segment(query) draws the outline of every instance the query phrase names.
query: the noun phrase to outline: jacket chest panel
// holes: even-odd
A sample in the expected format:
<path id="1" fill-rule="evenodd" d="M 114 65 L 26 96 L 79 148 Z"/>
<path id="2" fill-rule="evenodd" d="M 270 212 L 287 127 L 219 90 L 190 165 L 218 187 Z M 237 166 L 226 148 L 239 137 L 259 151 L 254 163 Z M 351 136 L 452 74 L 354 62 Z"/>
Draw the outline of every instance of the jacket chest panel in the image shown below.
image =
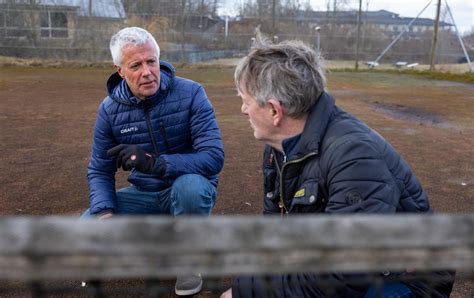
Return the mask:
<path id="1" fill-rule="evenodd" d="M 180 147 L 187 146 L 190 142 L 190 134 L 189 109 L 185 109 L 185 105 L 172 102 L 167 104 L 161 103 L 151 107 L 122 107 L 115 115 L 111 115 L 113 134 L 118 143 L 131 144 L 143 144 L 143 148 L 151 152 L 159 153 L 180 152 Z M 153 143 L 155 143 L 157 150 L 155 150 Z"/>
<path id="2" fill-rule="evenodd" d="M 319 158 L 315 157 L 302 165 L 298 165 L 293 169 L 289 168 L 288 176 L 284 172 L 284 199 L 287 206 L 289 206 L 289 213 L 310 213 L 323 212 L 327 202 L 327 198 L 324 189 L 324 180 L 321 174 L 321 170 L 319 166 Z"/>
<path id="3" fill-rule="evenodd" d="M 293 164 L 288 164 L 283 171 L 283 185 L 280 185 L 282 181 L 275 164 L 265 164 L 264 169 L 264 181 L 265 199 L 278 204 L 282 198 L 280 194 L 284 191 L 283 200 L 288 212 L 291 213 L 310 213 L 323 212 L 327 203 L 327 192 L 325 189 L 325 181 L 322 175 L 319 163 L 319 157 L 314 157 L 305 162 Z"/>

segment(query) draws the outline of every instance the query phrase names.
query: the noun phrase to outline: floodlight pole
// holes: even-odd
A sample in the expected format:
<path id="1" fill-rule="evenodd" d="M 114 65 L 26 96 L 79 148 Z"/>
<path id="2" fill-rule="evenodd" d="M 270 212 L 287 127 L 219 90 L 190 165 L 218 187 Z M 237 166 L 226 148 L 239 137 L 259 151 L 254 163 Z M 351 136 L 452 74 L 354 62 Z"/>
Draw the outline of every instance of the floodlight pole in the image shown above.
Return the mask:
<path id="1" fill-rule="evenodd" d="M 376 59 L 374 62 L 377 63 L 383 56 L 396 42 L 405 32 L 409 30 L 409 28 L 418 17 L 425 11 L 427 7 L 431 4 L 432 0 L 429 1 L 429 2 L 417 16 L 411 21 L 409 23 L 403 31 L 388 45 Z"/>
<path id="2" fill-rule="evenodd" d="M 357 30 L 356 49 L 355 70 L 357 71 L 359 67 L 359 59 L 360 41 L 361 22 L 361 21 L 362 1 L 363 0 L 359 0 L 359 8 L 357 20 Z"/>
<path id="3" fill-rule="evenodd" d="M 474 69 L 469 56 L 466 49 L 463 41 L 458 30 L 456 23 L 453 16 L 451 12 L 451 10 L 446 0 L 446 2 L 445 0 L 447 10 L 455 27 L 456 32 L 457 36 L 462 48 L 471 72 L 474 72 Z"/>
<path id="4" fill-rule="evenodd" d="M 441 4 L 441 0 L 438 0 L 436 16 L 434 29 L 432 43 L 431 49 L 431 53 L 430 72 L 431 72 L 435 70 L 435 64 L 436 48 L 438 36 L 439 23 L 440 11 Z"/>
<path id="5" fill-rule="evenodd" d="M 229 19 L 228 15 L 225 15 L 225 36 L 226 40 L 228 36 L 228 17 Z"/>
<path id="6" fill-rule="evenodd" d="M 321 27 L 319 26 L 317 26 L 314 28 L 316 32 L 316 48 L 319 56 L 320 54 L 320 31 Z"/>

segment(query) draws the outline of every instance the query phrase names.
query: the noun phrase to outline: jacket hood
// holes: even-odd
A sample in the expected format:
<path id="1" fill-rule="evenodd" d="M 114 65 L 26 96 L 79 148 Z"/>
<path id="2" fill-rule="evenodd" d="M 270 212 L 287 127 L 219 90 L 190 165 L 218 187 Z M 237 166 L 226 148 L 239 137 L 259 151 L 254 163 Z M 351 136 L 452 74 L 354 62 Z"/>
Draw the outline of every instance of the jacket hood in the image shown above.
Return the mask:
<path id="1" fill-rule="evenodd" d="M 116 71 L 115 73 L 110 76 L 107 82 L 107 89 L 109 97 L 114 100 L 122 104 L 129 105 L 138 105 L 141 101 L 131 93 L 131 91 L 126 82 Z M 147 99 L 155 100 L 163 97 L 169 90 L 172 84 L 176 74 L 176 70 L 171 64 L 165 61 L 160 61 L 160 85 L 159 89 L 155 95 L 151 96 Z"/>
<path id="2" fill-rule="evenodd" d="M 335 105 L 335 101 L 333 97 L 326 92 L 322 92 L 313 108 L 308 117 L 303 131 L 300 138 L 298 151 L 297 155 L 301 156 L 311 151 L 319 151 L 320 145 L 325 133 L 330 119 L 334 110 Z"/>

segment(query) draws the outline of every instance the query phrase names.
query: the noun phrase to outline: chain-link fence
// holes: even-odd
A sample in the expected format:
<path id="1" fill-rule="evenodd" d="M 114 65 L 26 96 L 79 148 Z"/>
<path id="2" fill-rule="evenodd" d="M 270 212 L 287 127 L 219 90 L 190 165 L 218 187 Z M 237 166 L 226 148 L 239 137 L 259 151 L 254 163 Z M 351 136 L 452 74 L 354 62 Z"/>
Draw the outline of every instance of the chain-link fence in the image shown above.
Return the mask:
<path id="1" fill-rule="evenodd" d="M 307 7 L 291 5 L 294 1 L 243 1 L 239 16 L 231 17 L 216 14 L 221 1 L 197 0 L 166 1 L 162 0 L 120 1 L 98 0 L 94 1 L 26 0 L 22 1 L 0 0 L 0 55 L 27 58 L 99 61 L 110 61 L 108 42 L 113 34 L 125 26 L 139 26 L 147 29 L 154 35 L 161 47 L 163 59 L 192 63 L 211 59 L 237 57 L 243 55 L 248 49 L 257 26 L 269 37 L 276 41 L 291 39 L 300 39 L 319 49 L 327 60 L 355 60 L 358 43 L 360 61 L 374 61 L 400 32 L 406 31 L 380 61 L 386 63 L 400 61 L 430 63 L 434 21 L 420 18 L 407 28 L 407 24 L 414 18 L 404 18 L 387 11 L 364 11 L 359 18 L 356 11 L 313 11 Z M 451 23 L 441 21 L 436 55 L 437 63 L 456 63 L 462 61 L 464 55 Z M 357 35 L 359 23 L 361 29 Z"/>

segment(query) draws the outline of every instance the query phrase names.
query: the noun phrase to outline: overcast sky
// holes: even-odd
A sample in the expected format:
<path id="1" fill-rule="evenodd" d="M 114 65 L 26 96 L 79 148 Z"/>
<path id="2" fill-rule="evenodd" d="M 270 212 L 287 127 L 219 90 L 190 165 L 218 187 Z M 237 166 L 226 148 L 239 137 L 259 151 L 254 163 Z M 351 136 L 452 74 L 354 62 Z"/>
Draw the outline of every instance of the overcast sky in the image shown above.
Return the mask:
<path id="1" fill-rule="evenodd" d="M 416 17 L 430 1 L 428 0 L 363 0 L 363 8 L 365 11 L 368 3 L 368 9 L 372 11 L 383 9 L 393 12 L 405 17 Z M 460 32 L 463 33 L 470 31 L 474 31 L 474 0 L 449 0 L 447 1 L 453 15 L 456 24 Z M 241 0 L 224 0 L 224 6 L 221 10 L 222 13 L 226 13 L 232 15 L 236 13 L 235 7 L 244 2 Z M 420 17 L 422 17 L 434 19 L 436 14 L 436 5 L 438 0 L 432 0 L 430 4 Z M 326 6 L 327 0 L 309 0 L 314 10 L 326 10 Z M 359 0 L 348 0 L 349 6 L 350 8 L 358 9 Z M 446 0 L 442 0 L 442 8 L 445 7 Z M 445 20 L 451 23 L 449 16 Z M 306 0 L 302 0 L 301 4 Z"/>

